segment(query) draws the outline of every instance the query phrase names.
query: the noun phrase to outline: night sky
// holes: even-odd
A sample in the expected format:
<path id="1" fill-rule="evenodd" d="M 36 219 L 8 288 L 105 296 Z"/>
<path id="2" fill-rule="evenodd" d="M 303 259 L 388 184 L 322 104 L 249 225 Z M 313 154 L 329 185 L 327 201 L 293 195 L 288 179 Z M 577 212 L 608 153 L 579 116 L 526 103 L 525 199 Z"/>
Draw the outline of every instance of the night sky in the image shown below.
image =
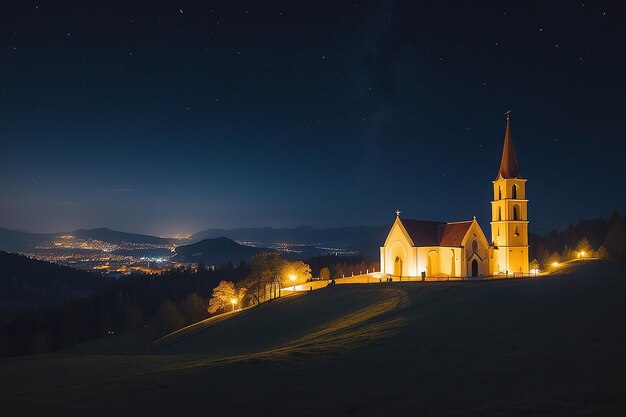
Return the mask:
<path id="1" fill-rule="evenodd" d="M 207 227 L 379 225 L 392 222 L 398 207 L 407 218 L 455 221 L 477 217 L 487 234 L 492 186 L 500 161 L 507 110 L 511 110 L 512 133 L 520 166 L 526 179 L 531 231 L 543 233 L 587 217 L 608 217 L 612 209 L 626 211 L 626 189 L 622 172 L 626 150 L 626 27 L 624 2 L 577 2 L 537 1 L 455 2 L 227 1 L 116 2 L 4 0 L 0 20 L 0 226 L 31 231 L 57 231 L 104 226 L 128 231 L 157 234 L 192 233 Z"/>

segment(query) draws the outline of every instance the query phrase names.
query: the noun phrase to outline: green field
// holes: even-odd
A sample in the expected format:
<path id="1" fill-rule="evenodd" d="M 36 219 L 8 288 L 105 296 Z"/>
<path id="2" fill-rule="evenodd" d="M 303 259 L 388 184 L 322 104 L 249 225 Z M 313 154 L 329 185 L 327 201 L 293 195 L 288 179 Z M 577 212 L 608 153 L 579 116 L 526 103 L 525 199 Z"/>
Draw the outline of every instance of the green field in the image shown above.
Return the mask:
<path id="1" fill-rule="evenodd" d="M 146 347 L 140 334 L 115 337 L 80 346 L 61 354 L 7 359 L 0 362 L 0 408 L 2 415 L 173 416 L 318 416 L 349 415 L 382 416 L 407 415 L 509 416 L 542 415 L 549 416 L 622 415 L 626 414 L 626 280 L 624 264 L 590 261 L 573 264 L 561 274 L 543 278 L 484 282 L 400 283 L 364 285 L 340 285 L 286 298 L 213 321 Z"/>

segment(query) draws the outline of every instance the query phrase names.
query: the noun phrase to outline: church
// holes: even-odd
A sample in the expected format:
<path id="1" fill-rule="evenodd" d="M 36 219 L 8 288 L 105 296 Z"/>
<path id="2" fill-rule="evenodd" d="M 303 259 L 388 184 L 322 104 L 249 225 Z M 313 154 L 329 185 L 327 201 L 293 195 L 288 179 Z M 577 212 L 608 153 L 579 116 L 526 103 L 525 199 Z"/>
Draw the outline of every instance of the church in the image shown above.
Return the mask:
<path id="1" fill-rule="evenodd" d="M 491 241 L 487 239 L 475 217 L 471 220 L 451 222 L 443 222 L 405 219 L 400 217 L 400 210 L 396 211 L 396 218 L 384 243 L 380 250 L 380 272 L 390 276 L 392 280 L 407 277 L 471 277 L 504 275 L 513 276 L 521 276 L 529 274 L 527 201 L 525 191 L 526 181 L 519 169 L 511 136 L 510 121 L 510 112 L 507 112 L 503 151 L 499 171 L 493 183 L 493 201 L 491 201 Z"/>

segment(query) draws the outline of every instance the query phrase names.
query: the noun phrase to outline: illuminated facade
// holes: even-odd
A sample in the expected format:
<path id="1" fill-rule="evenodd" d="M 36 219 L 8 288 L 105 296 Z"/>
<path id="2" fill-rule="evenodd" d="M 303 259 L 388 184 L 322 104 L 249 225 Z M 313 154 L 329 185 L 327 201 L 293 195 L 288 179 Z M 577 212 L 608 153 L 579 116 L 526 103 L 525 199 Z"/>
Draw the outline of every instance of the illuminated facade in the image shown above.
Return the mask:
<path id="1" fill-rule="evenodd" d="M 507 274 L 528 274 L 528 232 L 527 203 L 525 191 L 526 179 L 522 178 L 518 168 L 510 131 L 510 118 L 507 112 L 507 120 L 502 158 L 497 177 L 493 182 L 494 195 L 492 203 L 491 242 L 488 241 L 476 219 L 457 222 L 439 222 L 405 219 L 401 219 L 399 211 L 384 244 L 380 249 L 381 272 L 394 277 L 459 277 Z"/>
<path id="2" fill-rule="evenodd" d="M 496 178 L 493 182 L 492 218 L 491 225 L 491 248 L 490 261 L 492 265 L 491 270 L 492 274 L 528 274 L 529 270 L 528 245 L 528 226 L 527 203 L 525 188 L 526 180 L 522 176 L 518 166 L 512 140 L 510 128 L 510 114 L 507 112 L 507 119 L 503 151 L 500 167 Z"/>

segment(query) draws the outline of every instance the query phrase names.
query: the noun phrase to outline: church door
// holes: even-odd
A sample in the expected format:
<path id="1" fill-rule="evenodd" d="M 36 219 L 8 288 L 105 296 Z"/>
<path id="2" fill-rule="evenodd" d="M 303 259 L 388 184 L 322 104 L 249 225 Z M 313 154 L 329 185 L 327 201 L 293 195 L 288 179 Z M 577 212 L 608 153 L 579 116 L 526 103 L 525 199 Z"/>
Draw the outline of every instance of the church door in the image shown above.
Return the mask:
<path id="1" fill-rule="evenodd" d="M 430 251 L 428 254 L 428 265 L 427 263 L 428 269 L 427 273 L 429 277 L 437 276 L 439 273 L 439 257 L 438 252 L 434 251 Z"/>
<path id="2" fill-rule="evenodd" d="M 402 276 L 402 262 L 401 258 L 397 257 L 396 258 L 394 264 L 394 276 Z"/>
<path id="3" fill-rule="evenodd" d="M 477 277 L 478 275 L 478 263 L 476 259 L 474 259 L 471 264 L 472 276 L 473 277 Z"/>

